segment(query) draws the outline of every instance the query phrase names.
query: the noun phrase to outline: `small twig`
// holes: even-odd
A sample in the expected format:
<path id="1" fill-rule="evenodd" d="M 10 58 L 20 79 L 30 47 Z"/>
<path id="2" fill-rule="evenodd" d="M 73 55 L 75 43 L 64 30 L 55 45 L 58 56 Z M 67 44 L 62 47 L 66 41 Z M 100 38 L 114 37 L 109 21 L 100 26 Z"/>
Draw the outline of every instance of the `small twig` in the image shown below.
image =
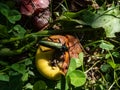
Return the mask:
<path id="1" fill-rule="evenodd" d="M 5 71 L 10 69 L 10 66 L 5 67 L 4 69 L 0 70 L 0 74 L 1 73 Z"/>
<path id="2" fill-rule="evenodd" d="M 111 90 L 114 85 L 116 82 L 114 81 L 110 87 L 109 86 L 108 90 Z M 118 81 L 120 78 L 120 77 L 116 80 Z"/>
<path id="3" fill-rule="evenodd" d="M 93 65 L 86 71 L 84 72 L 86 73 L 90 71 L 94 66 L 100 62 L 101 61 L 98 61 Z"/>

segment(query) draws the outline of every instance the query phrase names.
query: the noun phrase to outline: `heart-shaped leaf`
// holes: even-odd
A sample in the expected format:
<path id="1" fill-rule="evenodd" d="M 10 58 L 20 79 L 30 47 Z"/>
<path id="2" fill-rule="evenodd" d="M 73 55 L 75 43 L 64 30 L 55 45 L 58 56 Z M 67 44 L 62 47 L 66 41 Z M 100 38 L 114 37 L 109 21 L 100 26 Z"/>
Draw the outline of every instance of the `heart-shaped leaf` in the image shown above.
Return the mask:
<path id="1" fill-rule="evenodd" d="M 84 85 L 84 84 L 86 81 L 86 75 L 84 74 L 85 73 L 79 70 L 75 70 L 73 71 L 69 74 L 69 75 L 71 82 L 71 84 L 75 86 L 76 87 L 78 87 Z"/>
<path id="2" fill-rule="evenodd" d="M 10 23 L 15 24 L 15 22 L 21 19 L 21 15 L 19 11 L 15 10 L 11 10 L 8 6 L 2 3 L 0 3 L 0 11 L 2 14 L 3 15 L 7 18 Z"/>

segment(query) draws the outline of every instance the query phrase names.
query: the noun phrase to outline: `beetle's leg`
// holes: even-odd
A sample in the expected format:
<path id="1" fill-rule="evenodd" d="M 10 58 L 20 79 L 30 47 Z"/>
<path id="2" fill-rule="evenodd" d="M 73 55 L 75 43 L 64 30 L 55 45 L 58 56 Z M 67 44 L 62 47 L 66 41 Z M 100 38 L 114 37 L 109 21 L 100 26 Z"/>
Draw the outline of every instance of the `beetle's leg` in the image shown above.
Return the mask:
<path id="1" fill-rule="evenodd" d="M 60 53 L 58 52 L 60 51 L 55 51 L 57 52 L 53 52 L 55 53 L 52 59 L 51 61 L 50 59 L 50 65 L 52 66 L 56 66 L 60 68 L 61 69 L 62 69 L 63 57 L 61 56 L 64 56 Z"/>
<path id="2" fill-rule="evenodd" d="M 70 62 L 69 59 L 70 59 L 69 52 L 66 51 L 64 55 L 64 61 L 62 65 L 62 69 L 64 73 L 66 73 Z"/>
<path id="3" fill-rule="evenodd" d="M 53 43 L 53 39 L 49 37 L 48 36 L 48 40 L 52 41 Z"/>
<path id="4" fill-rule="evenodd" d="M 55 51 L 53 56 L 51 60 L 50 59 L 50 64 L 53 66 L 57 66 L 57 57 L 58 57 L 56 53 L 56 51 Z"/>
<path id="5" fill-rule="evenodd" d="M 68 49 L 68 44 L 69 46 L 68 42 L 70 41 L 66 40 L 65 44 L 67 48 L 66 52 L 65 50 L 64 53 L 64 61 L 62 65 L 63 71 L 65 73 L 66 73 L 70 62 L 70 57 Z"/>

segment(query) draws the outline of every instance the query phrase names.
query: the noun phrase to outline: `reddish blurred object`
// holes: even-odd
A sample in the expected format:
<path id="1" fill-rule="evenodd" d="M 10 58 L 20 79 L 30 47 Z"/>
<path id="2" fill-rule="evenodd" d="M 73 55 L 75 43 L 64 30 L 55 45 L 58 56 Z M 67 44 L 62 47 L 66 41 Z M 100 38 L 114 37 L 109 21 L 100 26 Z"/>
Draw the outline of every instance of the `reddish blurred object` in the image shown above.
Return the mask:
<path id="1" fill-rule="evenodd" d="M 21 0 L 21 2 L 20 11 L 23 16 L 24 19 L 24 15 L 26 17 L 30 17 L 31 21 L 34 21 L 30 23 L 32 24 L 31 25 L 36 29 L 40 30 L 44 28 L 48 25 L 49 21 L 49 19 L 51 15 L 49 8 L 50 0 Z M 26 21 L 26 18 L 25 19 Z M 29 25 L 28 26 L 29 28 Z"/>
<path id="2" fill-rule="evenodd" d="M 51 14 L 49 10 L 50 9 L 46 9 L 46 10 L 43 11 L 45 12 L 41 12 L 37 14 L 37 15 L 33 17 L 34 25 L 37 27 L 35 28 L 41 29 L 48 25 Z"/>
<path id="3" fill-rule="evenodd" d="M 42 11 L 47 8 L 49 7 L 50 1 L 48 0 L 21 0 L 21 6 L 20 10 L 23 15 L 29 16 L 33 15 L 36 11 Z"/>

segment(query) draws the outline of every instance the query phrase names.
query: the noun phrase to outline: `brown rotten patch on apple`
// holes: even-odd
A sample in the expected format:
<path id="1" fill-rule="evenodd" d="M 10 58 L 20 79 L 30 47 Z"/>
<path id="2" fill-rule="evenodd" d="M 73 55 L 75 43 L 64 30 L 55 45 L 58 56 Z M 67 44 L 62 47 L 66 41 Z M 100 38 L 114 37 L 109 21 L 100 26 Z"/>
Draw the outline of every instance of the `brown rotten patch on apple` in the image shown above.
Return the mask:
<path id="1" fill-rule="evenodd" d="M 73 58 L 78 58 L 79 53 L 82 52 L 81 45 L 79 39 L 72 35 L 53 35 L 49 37 L 48 36 L 47 40 L 53 42 L 57 43 L 61 43 L 62 45 L 62 47 L 58 49 L 57 49 L 53 47 L 54 51 L 55 50 L 51 60 L 49 60 L 52 67 L 53 66 L 58 66 L 60 69 L 64 74 L 64 75 L 66 74 L 70 63 L 70 59 Z"/>
<path id="2" fill-rule="evenodd" d="M 70 35 L 64 35 L 66 36 L 60 35 L 55 35 L 48 37 L 50 38 L 54 41 L 53 42 L 61 43 L 63 46 L 64 49 L 66 45 L 66 50 L 62 49 L 64 50 L 56 50 L 54 55 L 57 56 L 58 54 L 58 57 L 54 57 L 53 59 L 57 58 L 58 61 L 62 62 L 62 65 L 60 67 L 61 69 L 64 73 L 65 75 L 67 71 L 69 66 L 70 60 L 72 58 L 78 58 L 78 55 L 81 51 L 82 53 L 82 50 L 80 44 L 79 39 L 74 36 Z"/>

